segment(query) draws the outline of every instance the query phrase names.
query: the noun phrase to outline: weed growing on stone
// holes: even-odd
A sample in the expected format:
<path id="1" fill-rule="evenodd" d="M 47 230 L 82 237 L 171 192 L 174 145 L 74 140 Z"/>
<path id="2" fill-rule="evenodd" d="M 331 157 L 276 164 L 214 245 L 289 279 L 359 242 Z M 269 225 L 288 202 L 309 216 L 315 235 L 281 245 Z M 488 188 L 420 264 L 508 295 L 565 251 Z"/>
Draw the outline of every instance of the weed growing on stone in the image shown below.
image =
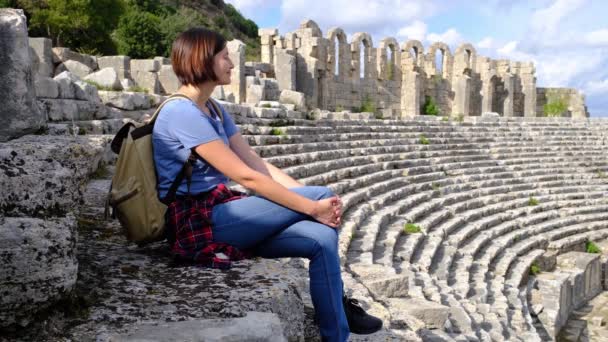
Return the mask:
<path id="1" fill-rule="evenodd" d="M 268 126 L 273 127 L 281 127 L 286 126 L 293 125 L 293 121 L 291 121 L 284 119 L 277 119 L 279 120 L 275 120 L 269 123 Z"/>
<path id="2" fill-rule="evenodd" d="M 365 96 L 362 102 L 362 104 L 360 108 L 359 107 L 360 112 L 369 112 L 373 113 L 376 112 L 376 108 L 374 104 L 369 96 Z"/>
<path id="3" fill-rule="evenodd" d="M 608 177 L 605 172 L 604 172 L 601 170 L 597 170 L 597 174 L 599 178 L 603 179 L 608 178 Z"/>
<path id="4" fill-rule="evenodd" d="M 91 176 L 94 179 L 104 179 L 109 178 L 110 174 L 111 176 L 110 172 L 105 164 L 101 164 L 93 173 Z"/>
<path id="5" fill-rule="evenodd" d="M 432 183 L 432 189 L 435 190 L 439 190 L 441 186 L 440 185 L 439 183 Z"/>
<path id="6" fill-rule="evenodd" d="M 90 80 L 83 80 L 84 82 L 89 84 L 95 87 L 99 90 L 104 91 L 113 91 L 118 90 L 111 87 L 104 86 L 94 81 Z"/>
<path id="7" fill-rule="evenodd" d="M 341 105 L 337 105 L 335 109 L 336 112 L 340 112 L 344 111 L 344 107 Z"/>
<path id="8" fill-rule="evenodd" d="M 306 120 L 316 120 L 317 118 L 317 116 L 315 112 L 313 111 L 311 111 L 306 113 Z"/>
<path id="9" fill-rule="evenodd" d="M 270 135 L 278 136 L 280 136 L 284 135 L 284 132 L 280 129 L 276 128 L 273 128 L 272 130 L 271 128 Z"/>
<path id="10" fill-rule="evenodd" d="M 448 116 L 443 116 L 441 120 L 443 122 L 448 122 L 450 120 Z"/>
<path id="11" fill-rule="evenodd" d="M 128 89 L 130 92 L 147 93 L 145 94 L 149 93 L 149 90 L 146 88 L 141 87 L 141 86 L 136 85 L 131 87 Z"/>
<path id="12" fill-rule="evenodd" d="M 404 233 L 409 234 L 421 233 L 421 229 L 418 225 L 411 223 L 406 223 L 404 226 Z"/>
<path id="13" fill-rule="evenodd" d="M 267 103 L 264 104 L 260 107 L 265 108 L 272 108 L 271 104 Z"/>
<path id="14" fill-rule="evenodd" d="M 431 144 L 430 143 L 430 141 L 426 137 L 425 135 L 421 135 L 419 140 L 420 144 L 425 145 Z"/>
<path id="15" fill-rule="evenodd" d="M 532 275 L 536 275 L 540 273 L 541 271 L 539 264 L 533 263 L 532 264 L 530 267 L 529 274 Z"/>
<path id="16" fill-rule="evenodd" d="M 528 202 L 529 207 L 530 206 L 535 206 L 539 204 L 539 201 L 533 197 L 531 195 Z"/>
<path id="17" fill-rule="evenodd" d="M 602 252 L 600 248 L 592 241 L 587 241 L 586 244 L 585 248 L 587 253 L 599 254 Z"/>
<path id="18" fill-rule="evenodd" d="M 464 114 L 458 114 L 456 118 L 456 120 L 460 123 L 464 122 Z"/>

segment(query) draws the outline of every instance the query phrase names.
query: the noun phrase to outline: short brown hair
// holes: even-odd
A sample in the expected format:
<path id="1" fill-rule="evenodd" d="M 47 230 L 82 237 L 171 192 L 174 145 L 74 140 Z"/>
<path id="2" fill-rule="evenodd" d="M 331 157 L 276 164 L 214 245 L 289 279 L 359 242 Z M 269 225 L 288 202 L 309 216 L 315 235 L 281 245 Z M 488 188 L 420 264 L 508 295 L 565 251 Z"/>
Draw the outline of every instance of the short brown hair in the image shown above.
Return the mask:
<path id="1" fill-rule="evenodd" d="M 219 33 L 199 27 L 195 27 L 183 32 L 177 37 L 172 46 L 171 59 L 174 72 L 179 80 L 184 85 L 197 85 L 209 80 L 216 81 L 219 80 L 213 69 L 213 62 L 214 56 L 225 48 L 226 44 L 226 39 Z"/>

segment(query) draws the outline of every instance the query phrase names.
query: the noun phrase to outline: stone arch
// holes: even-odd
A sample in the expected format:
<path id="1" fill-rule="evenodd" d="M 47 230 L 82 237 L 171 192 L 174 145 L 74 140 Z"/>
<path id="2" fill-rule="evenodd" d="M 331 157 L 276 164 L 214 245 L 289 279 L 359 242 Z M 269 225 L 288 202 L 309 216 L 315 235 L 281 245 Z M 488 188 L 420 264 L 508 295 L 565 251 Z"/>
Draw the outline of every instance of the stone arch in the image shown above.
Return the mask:
<path id="1" fill-rule="evenodd" d="M 322 37 L 322 33 L 321 30 L 316 22 L 312 20 L 308 19 L 303 21 L 302 21 L 300 25 L 300 29 L 312 29 L 312 36 L 315 37 Z"/>
<path id="2" fill-rule="evenodd" d="M 443 78 L 447 78 L 448 72 L 448 64 L 452 57 L 450 49 L 448 45 L 442 42 L 435 42 L 430 46 L 428 54 L 428 59 L 432 65 L 433 74 L 438 74 L 436 66 L 436 54 L 438 49 L 443 55 L 441 70 L 441 75 Z"/>
<path id="3" fill-rule="evenodd" d="M 469 43 L 462 43 L 456 50 L 454 56 L 460 58 L 459 62 L 466 66 L 466 68 L 470 69 L 475 70 L 475 64 L 477 53 L 475 48 Z"/>
<path id="4" fill-rule="evenodd" d="M 373 46 L 373 42 L 371 37 L 368 33 L 358 32 L 353 35 L 353 39 L 351 43 L 352 60 L 354 67 L 354 72 L 353 77 L 357 78 L 358 77 L 366 79 L 370 77 L 371 73 L 370 66 L 371 68 L 370 58 Z M 363 51 L 361 51 L 361 46 L 363 46 Z"/>
<path id="5" fill-rule="evenodd" d="M 424 48 L 421 42 L 417 40 L 409 40 L 403 45 L 402 52 L 404 56 L 408 56 L 413 59 L 415 66 L 421 66 L 421 61 L 424 54 Z"/>
<path id="6" fill-rule="evenodd" d="M 348 44 L 347 40 L 347 36 L 345 32 L 340 28 L 333 28 L 328 31 L 327 36 L 328 41 L 329 39 L 328 58 L 328 64 L 329 75 L 344 76 L 347 69 L 345 63 L 348 59 L 344 57 L 348 56 L 346 52 Z"/>
<path id="7" fill-rule="evenodd" d="M 383 39 L 380 43 L 378 51 L 378 73 L 382 79 L 387 80 L 395 80 L 399 79 L 398 71 L 401 58 L 401 53 L 399 45 L 396 39 L 391 37 L 388 37 Z M 389 58 L 388 52 L 390 52 L 390 56 Z"/>

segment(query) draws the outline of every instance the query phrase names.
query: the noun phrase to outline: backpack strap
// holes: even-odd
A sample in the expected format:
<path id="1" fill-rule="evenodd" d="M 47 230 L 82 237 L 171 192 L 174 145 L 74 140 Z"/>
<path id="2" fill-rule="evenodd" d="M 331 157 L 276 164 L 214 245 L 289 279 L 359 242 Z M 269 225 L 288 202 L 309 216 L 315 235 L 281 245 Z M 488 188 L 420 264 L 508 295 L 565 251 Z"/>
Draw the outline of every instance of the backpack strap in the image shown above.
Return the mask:
<path id="1" fill-rule="evenodd" d="M 221 121 L 223 124 L 224 119 L 223 112 L 219 104 L 215 100 L 210 97 L 208 100 L 216 114 L 219 115 Z"/>
<path id="2" fill-rule="evenodd" d="M 173 182 L 165 197 L 160 199 L 163 204 L 168 205 L 175 201 L 177 191 L 182 182 L 185 176 L 187 183 L 187 192 L 190 197 L 190 190 L 193 168 L 193 166 L 196 161 L 196 155 L 192 151 L 188 159 L 183 165 L 180 171 Z"/>

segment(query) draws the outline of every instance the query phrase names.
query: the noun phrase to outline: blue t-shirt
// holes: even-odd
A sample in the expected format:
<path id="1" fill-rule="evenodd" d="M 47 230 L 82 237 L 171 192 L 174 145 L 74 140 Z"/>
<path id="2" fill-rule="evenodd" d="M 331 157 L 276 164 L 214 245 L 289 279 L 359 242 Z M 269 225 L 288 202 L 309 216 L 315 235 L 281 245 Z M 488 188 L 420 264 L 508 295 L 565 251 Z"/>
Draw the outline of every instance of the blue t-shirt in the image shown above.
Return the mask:
<path id="1" fill-rule="evenodd" d="M 229 146 L 229 138 L 239 131 L 230 115 L 220 106 L 224 119 L 223 123 L 210 104 L 206 104 L 214 118 L 210 117 L 199 109 L 195 103 L 187 99 L 177 99 L 169 102 L 161 110 L 154 125 L 152 138 L 154 159 L 156 168 L 159 197 L 164 198 L 168 191 L 190 154 L 192 148 L 204 143 L 219 139 Z M 194 166 L 190 190 L 190 194 L 196 194 L 210 190 L 221 183 L 226 183 L 230 180 L 208 163 L 199 159 Z M 187 182 L 185 177 L 177 190 L 177 195 L 187 195 Z"/>

